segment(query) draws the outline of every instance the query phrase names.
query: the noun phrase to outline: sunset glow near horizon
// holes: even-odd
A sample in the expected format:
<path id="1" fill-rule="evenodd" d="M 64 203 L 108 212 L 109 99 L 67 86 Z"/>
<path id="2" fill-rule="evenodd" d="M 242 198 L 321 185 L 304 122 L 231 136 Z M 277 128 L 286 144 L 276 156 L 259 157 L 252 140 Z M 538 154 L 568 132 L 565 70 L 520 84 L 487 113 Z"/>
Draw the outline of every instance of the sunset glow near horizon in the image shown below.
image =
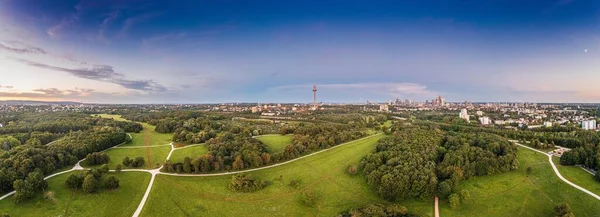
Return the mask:
<path id="1" fill-rule="evenodd" d="M 398 97 L 425 101 L 440 95 L 452 101 L 600 102 L 600 7 L 600 2 L 594 0 L 514 1 L 262 1 L 174 1 L 170 2 L 142 0 L 126 1 L 86 1 L 0 0 L 0 100 L 64 100 L 100 103 L 201 103 L 224 102 L 294 102 L 311 103 L 313 99 L 312 87 L 316 83 L 318 102 L 341 102 L 387 101 Z"/>

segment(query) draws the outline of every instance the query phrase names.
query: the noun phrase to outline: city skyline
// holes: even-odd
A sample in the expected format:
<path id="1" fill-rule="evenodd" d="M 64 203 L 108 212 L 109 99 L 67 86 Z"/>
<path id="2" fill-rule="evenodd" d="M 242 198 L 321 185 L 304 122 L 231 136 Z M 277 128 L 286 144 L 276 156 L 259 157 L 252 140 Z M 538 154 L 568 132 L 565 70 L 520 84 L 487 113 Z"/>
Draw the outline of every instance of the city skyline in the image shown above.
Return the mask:
<path id="1" fill-rule="evenodd" d="M 227 4 L 208 1 L 182 1 L 174 3 L 141 0 L 131 1 L 63 1 L 59 2 L 0 0 L 0 100 L 82 101 L 86 103 L 209 103 L 232 102 L 313 102 L 312 85 L 319 87 L 318 102 L 346 102 L 385 101 L 396 98 L 423 101 L 442 95 L 450 102 L 600 102 L 600 88 L 596 83 L 600 78 L 597 72 L 600 46 L 600 3 L 589 0 L 459 2 L 443 1 L 398 2 L 394 1 L 360 2 L 334 1 L 272 1 L 261 4 L 233 1 Z"/>

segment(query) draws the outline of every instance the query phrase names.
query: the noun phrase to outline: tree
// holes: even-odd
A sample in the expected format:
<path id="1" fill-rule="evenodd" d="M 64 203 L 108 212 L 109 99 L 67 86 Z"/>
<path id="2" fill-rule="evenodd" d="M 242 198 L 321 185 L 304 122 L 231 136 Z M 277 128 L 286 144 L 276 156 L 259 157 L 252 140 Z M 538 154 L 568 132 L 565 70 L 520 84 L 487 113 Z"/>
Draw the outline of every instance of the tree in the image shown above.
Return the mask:
<path id="1" fill-rule="evenodd" d="M 92 193 L 96 191 L 98 186 L 98 182 L 95 177 L 92 174 L 88 174 L 84 179 L 82 186 L 83 191 L 88 193 Z"/>
<path id="2" fill-rule="evenodd" d="M 452 193 L 452 189 L 451 182 L 450 180 L 446 180 L 444 181 L 439 183 L 437 189 L 437 193 L 439 197 L 445 198 Z"/>
<path id="3" fill-rule="evenodd" d="M 105 182 L 105 188 L 110 189 L 115 189 L 119 187 L 119 180 L 114 176 L 109 176 Z"/>
<path id="4" fill-rule="evenodd" d="M 235 160 L 232 165 L 232 168 L 235 170 L 239 170 L 244 168 L 244 161 L 243 161 L 241 156 L 237 156 L 235 159 Z"/>
<path id="5" fill-rule="evenodd" d="M 600 171 L 597 171 L 595 175 L 595 179 L 600 182 Z"/>
<path id="6" fill-rule="evenodd" d="M 26 145 L 36 146 L 41 145 L 42 145 L 41 141 L 39 139 L 35 138 L 31 138 L 26 141 Z"/>
<path id="7" fill-rule="evenodd" d="M 458 194 L 454 193 L 450 195 L 449 198 L 450 207 L 453 209 L 457 208 L 460 204 L 460 198 Z"/>
<path id="8" fill-rule="evenodd" d="M 77 174 L 74 173 L 70 175 L 69 176 L 65 182 L 66 186 L 72 189 L 77 189 L 81 187 L 82 187 L 83 182 L 84 178 L 82 174 L 81 173 L 77 173 Z"/>
<path id="9" fill-rule="evenodd" d="M 115 167 L 115 171 L 118 173 L 121 172 L 122 168 L 122 165 L 121 164 L 117 164 Z"/>
<path id="10" fill-rule="evenodd" d="M 48 187 L 48 184 L 46 180 L 44 180 L 44 177 L 42 173 L 38 172 L 31 172 L 33 173 L 29 173 L 28 176 L 25 181 L 31 184 L 35 192 L 42 191 Z"/>
<path id="11" fill-rule="evenodd" d="M 14 182 L 13 187 L 15 189 L 15 193 L 13 197 L 13 200 L 15 203 L 19 203 L 24 201 L 32 197 L 35 193 L 33 186 L 29 183 L 23 180 L 19 179 Z"/>
<path id="12" fill-rule="evenodd" d="M 247 174 L 238 174 L 233 176 L 232 175 L 232 180 L 230 184 L 229 185 L 229 189 L 240 192 L 251 192 L 259 190 L 265 187 L 266 187 L 267 183 L 261 180 L 255 178 Z"/>
<path id="13" fill-rule="evenodd" d="M 573 214 L 569 205 L 565 203 L 558 205 L 555 208 L 555 213 L 557 217 L 574 217 L 575 215 Z"/>
<path id="14" fill-rule="evenodd" d="M 145 164 L 145 159 L 142 157 L 136 157 L 131 164 L 132 167 L 143 167 Z"/>
<path id="15" fill-rule="evenodd" d="M 122 162 L 123 165 L 126 166 L 130 166 L 131 162 L 132 162 L 129 157 L 125 157 Z"/>

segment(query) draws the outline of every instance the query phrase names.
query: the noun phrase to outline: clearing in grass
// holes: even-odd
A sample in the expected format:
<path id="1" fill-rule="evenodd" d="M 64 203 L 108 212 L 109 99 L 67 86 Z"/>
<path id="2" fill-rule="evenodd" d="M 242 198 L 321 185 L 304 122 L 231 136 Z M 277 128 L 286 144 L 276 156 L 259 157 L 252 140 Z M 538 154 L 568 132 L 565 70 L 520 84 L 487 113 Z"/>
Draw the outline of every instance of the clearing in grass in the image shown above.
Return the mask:
<path id="1" fill-rule="evenodd" d="M 183 162 L 183 161 L 185 157 L 190 157 L 192 160 L 197 157 L 204 154 L 208 153 L 208 149 L 206 145 L 204 144 L 200 144 L 196 145 L 191 145 L 187 146 L 184 148 L 179 148 L 174 150 L 170 158 L 170 162 L 176 163 Z"/>
<path id="2" fill-rule="evenodd" d="M 291 134 L 284 135 L 276 134 L 266 134 L 268 135 L 264 135 L 256 137 L 256 139 L 260 140 L 262 142 L 270 148 L 270 153 L 280 153 L 284 151 L 287 145 L 292 143 L 292 141 L 293 135 Z"/>
<path id="3" fill-rule="evenodd" d="M 165 145 L 169 144 L 172 140 L 172 134 L 167 134 L 159 133 L 154 130 L 155 126 L 145 123 L 141 123 L 144 128 L 140 133 L 130 133 L 133 139 L 131 143 L 125 144 L 121 146 L 150 146 Z"/>
<path id="4" fill-rule="evenodd" d="M 171 149 L 171 146 L 163 146 L 159 147 L 142 147 L 120 148 L 114 148 L 104 152 L 109 155 L 110 159 L 108 165 L 110 169 L 114 169 L 117 164 L 122 164 L 124 168 L 130 168 L 132 167 L 127 167 L 122 163 L 126 156 L 131 159 L 135 159 L 137 157 L 144 157 L 146 163 L 144 167 L 140 167 L 140 169 L 148 169 L 157 168 L 161 166 L 165 161 L 167 156 Z M 102 165 L 96 165 L 92 166 L 88 165 L 84 160 L 80 166 L 94 168 Z"/>
<path id="5" fill-rule="evenodd" d="M 94 216 L 131 217 L 142 198 L 150 179 L 151 175 L 145 172 L 132 172 L 110 173 L 104 175 L 109 176 L 115 175 L 120 180 L 120 187 L 113 190 L 107 190 L 103 189 L 96 193 L 89 194 L 85 193 L 81 190 L 71 190 L 65 185 L 65 181 L 70 174 L 82 172 L 80 171 L 64 174 L 48 179 L 49 187 L 43 195 L 41 193 L 32 199 L 19 204 L 14 204 L 10 197 L 0 201 L 0 213 L 6 213 L 12 216 Z"/>
<path id="6" fill-rule="evenodd" d="M 554 207 L 562 203 L 568 203 L 576 216 L 596 216 L 600 211 L 600 201 L 576 189 L 560 180 L 553 171 L 546 155 L 523 148 L 518 148 L 519 169 L 505 173 L 475 178 L 461 182 L 461 188 L 470 192 L 472 198 L 469 202 L 459 205 L 456 209 L 451 209 L 447 200 L 440 201 L 440 216 L 446 216 L 535 216 L 554 216 Z M 526 171 L 528 167 L 533 168 L 528 176 Z"/>
<path id="7" fill-rule="evenodd" d="M 269 182 L 267 188 L 251 193 L 240 193 L 231 191 L 228 186 L 232 179 L 231 175 L 208 177 L 181 177 L 162 175 L 157 176 L 149 198 L 142 213 L 143 216 L 242 216 L 335 216 L 342 211 L 363 206 L 370 203 L 387 203 L 368 188 L 364 179 L 361 175 L 350 175 L 346 173 L 347 166 L 351 164 L 358 164 L 362 157 L 371 152 L 375 147 L 376 143 L 383 135 L 373 137 L 354 142 L 280 166 L 248 173 L 259 179 Z M 409 210 L 430 217 L 433 213 L 433 200 L 422 201 L 418 200 L 399 201 L 399 204 L 409 207 Z M 302 194 L 307 191 L 312 191 L 316 196 L 315 204 L 307 205 L 302 202 Z M 298 184 L 290 185 L 294 179 Z"/>
<path id="8" fill-rule="evenodd" d="M 96 115 L 91 115 L 94 116 L 98 116 L 102 118 L 115 119 L 113 120 L 120 121 L 129 121 L 121 117 L 121 115 L 109 114 L 98 114 Z"/>

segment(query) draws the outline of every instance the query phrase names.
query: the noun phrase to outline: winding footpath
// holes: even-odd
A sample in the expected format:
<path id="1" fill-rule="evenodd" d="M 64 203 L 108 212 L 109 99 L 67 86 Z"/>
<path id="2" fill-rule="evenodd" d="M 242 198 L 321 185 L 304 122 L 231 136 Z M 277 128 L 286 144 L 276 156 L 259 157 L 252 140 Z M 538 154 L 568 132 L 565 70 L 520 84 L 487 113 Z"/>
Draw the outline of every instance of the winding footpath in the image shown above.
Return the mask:
<path id="1" fill-rule="evenodd" d="M 527 149 L 543 154 L 548 156 L 549 162 L 551 165 L 556 175 L 564 182 L 581 191 L 597 199 L 598 200 L 600 200 L 600 196 L 590 191 L 571 182 L 563 177 L 558 170 L 552 159 L 552 155 L 533 148 L 520 144 L 514 140 L 510 140 L 515 144 Z"/>

